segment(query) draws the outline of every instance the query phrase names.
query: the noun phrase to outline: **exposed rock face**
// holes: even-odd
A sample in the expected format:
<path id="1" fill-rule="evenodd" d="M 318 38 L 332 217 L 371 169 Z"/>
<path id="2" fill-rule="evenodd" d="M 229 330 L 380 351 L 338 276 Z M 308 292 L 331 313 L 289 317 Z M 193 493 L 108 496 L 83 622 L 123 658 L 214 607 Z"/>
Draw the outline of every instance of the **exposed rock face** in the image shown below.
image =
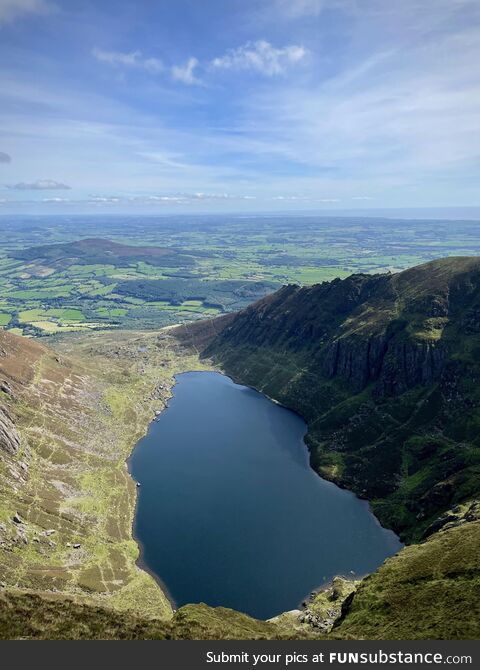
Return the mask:
<path id="1" fill-rule="evenodd" d="M 351 600 L 359 582 L 347 579 L 338 576 L 333 579 L 332 583 L 325 588 L 313 594 L 310 599 L 306 602 L 305 607 L 300 617 L 301 622 L 325 632 L 329 632 L 341 615 L 344 603 Z"/>
<path id="2" fill-rule="evenodd" d="M 366 339 L 356 336 L 340 338 L 335 340 L 324 349 L 323 369 L 326 375 L 331 378 L 339 377 L 351 384 L 353 389 L 359 392 L 371 382 L 378 382 L 377 394 L 392 395 L 401 393 L 419 384 L 429 384 L 437 381 L 441 378 L 446 357 L 446 350 L 444 344 L 432 342 L 397 341 L 392 337 L 385 334 L 380 336 L 372 336 Z"/>
<path id="3" fill-rule="evenodd" d="M 480 500 L 475 500 L 465 505 L 459 505 L 441 516 L 432 523 L 424 532 L 423 537 L 425 539 L 430 536 L 439 531 L 444 531 L 470 522 L 480 521 Z"/>
<path id="4" fill-rule="evenodd" d="M 20 445 L 20 439 L 14 423 L 6 407 L 0 404 L 0 450 L 14 455 L 17 452 Z"/>

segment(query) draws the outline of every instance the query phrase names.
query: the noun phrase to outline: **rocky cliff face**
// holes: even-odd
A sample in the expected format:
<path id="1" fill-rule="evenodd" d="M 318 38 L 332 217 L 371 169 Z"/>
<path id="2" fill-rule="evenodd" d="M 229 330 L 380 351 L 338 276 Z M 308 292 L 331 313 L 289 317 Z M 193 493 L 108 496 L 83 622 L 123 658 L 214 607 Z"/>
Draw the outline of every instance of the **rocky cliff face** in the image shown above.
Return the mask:
<path id="1" fill-rule="evenodd" d="M 8 409 L 4 406 L 0 404 L 0 450 L 13 455 L 18 451 L 20 444 L 20 439 L 14 423 Z"/>
<path id="2" fill-rule="evenodd" d="M 430 384 L 439 380 L 442 374 L 446 357 L 445 346 L 440 342 L 399 341 L 385 333 L 367 338 L 353 336 L 336 339 L 325 347 L 323 354 L 322 369 L 327 378 L 340 378 L 351 384 L 353 389 L 359 392 L 372 382 L 378 382 L 377 395 L 396 395 L 420 384 Z"/>
<path id="3" fill-rule="evenodd" d="M 443 511 L 480 491 L 480 455 L 477 427 L 480 421 L 480 395 L 477 390 L 480 377 L 480 258 L 448 258 L 392 275 L 358 275 L 310 287 L 286 286 L 222 323 L 210 321 L 208 338 L 203 324 L 200 349 L 235 378 L 261 390 L 302 414 L 309 423 L 308 443 L 312 464 L 321 474 L 373 500 L 375 509 L 380 518 L 408 538 L 417 537 Z M 190 340 L 194 342 L 198 325 L 188 327 Z"/>

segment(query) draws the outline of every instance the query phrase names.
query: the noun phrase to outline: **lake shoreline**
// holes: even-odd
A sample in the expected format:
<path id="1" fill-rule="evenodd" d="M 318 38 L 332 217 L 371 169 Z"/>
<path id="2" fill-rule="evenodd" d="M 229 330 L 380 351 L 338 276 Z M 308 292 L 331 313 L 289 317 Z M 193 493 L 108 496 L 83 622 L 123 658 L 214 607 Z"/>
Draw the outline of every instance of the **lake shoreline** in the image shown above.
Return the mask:
<path id="1" fill-rule="evenodd" d="M 138 475 L 138 472 L 134 474 L 134 468 L 132 464 L 133 459 L 136 458 L 136 451 L 140 443 L 144 440 L 155 440 L 156 438 L 151 434 L 152 429 L 158 431 L 156 427 L 167 414 L 166 410 L 171 409 L 171 403 L 172 399 L 175 395 L 174 390 L 178 385 L 183 375 L 192 375 L 207 371 L 214 375 L 218 375 L 230 384 L 230 392 L 236 393 L 238 391 L 247 390 L 256 394 L 265 401 L 278 408 L 286 411 L 288 415 L 283 415 L 285 421 L 290 422 L 295 416 L 294 424 L 297 425 L 295 420 L 301 420 L 304 426 L 304 431 L 300 437 L 295 439 L 299 438 L 304 448 L 306 458 L 304 466 L 317 482 L 323 484 L 320 488 L 324 491 L 324 495 L 329 495 L 338 496 L 337 492 L 342 491 L 351 499 L 350 505 L 357 506 L 357 514 L 361 513 L 358 504 L 361 503 L 365 505 L 365 512 L 369 518 L 374 520 L 374 525 L 378 528 L 381 533 L 386 533 L 391 534 L 391 540 L 387 542 L 398 542 L 397 536 L 391 531 L 382 527 L 378 519 L 374 515 L 368 502 L 347 489 L 343 489 L 336 484 L 319 475 L 310 465 L 310 453 L 306 444 L 304 438 L 308 430 L 308 425 L 298 413 L 291 409 L 283 405 L 274 399 L 270 398 L 265 394 L 250 386 L 239 383 L 234 379 L 223 371 L 218 369 L 209 369 L 205 370 L 187 370 L 179 372 L 174 375 L 174 383 L 169 389 L 170 395 L 163 408 L 159 416 L 151 421 L 144 437 L 135 445 L 127 462 L 130 476 L 134 481 L 138 481 L 143 488 L 144 483 Z M 151 565 L 152 555 L 150 547 L 150 558 L 146 558 L 145 538 L 142 536 L 142 532 L 138 530 L 138 522 L 141 511 L 139 507 L 139 500 L 141 493 L 137 491 L 133 525 L 132 526 L 132 536 L 137 544 L 140 554 L 137 563 L 139 568 L 149 573 L 155 580 L 165 594 L 174 609 L 190 602 L 199 602 L 200 599 L 190 598 L 186 601 L 181 598 L 179 603 L 176 597 L 172 595 L 172 591 L 167 584 L 171 584 L 171 579 L 162 570 L 156 569 Z M 339 563 L 333 572 L 330 567 L 329 576 L 324 578 L 317 578 L 316 582 L 311 584 L 298 595 L 296 601 L 291 601 L 287 609 L 292 609 L 293 606 L 297 606 L 307 600 L 312 592 L 324 588 L 336 575 L 352 573 L 352 580 L 368 574 L 377 568 L 373 567 L 366 570 L 358 571 L 346 570 L 342 563 L 346 560 L 345 557 Z M 233 605 L 228 602 L 209 602 L 213 606 L 223 606 L 244 611 L 257 618 L 262 618 L 259 615 L 240 607 Z M 321 533 L 313 532 L 313 538 L 308 541 L 318 542 Z M 278 464 L 268 462 L 267 471 L 275 470 Z M 290 477 L 292 474 L 292 481 L 294 481 L 295 468 L 288 472 L 286 476 Z M 192 575 L 183 574 L 183 578 L 188 580 Z M 233 438 L 233 434 L 228 433 L 228 439 L 230 442 Z M 277 525 L 276 531 L 280 531 L 281 521 Z M 255 526 L 257 519 L 252 519 L 251 522 Z M 171 503 L 172 497 L 166 502 L 167 506 Z M 198 416 L 192 419 L 193 423 L 198 420 Z M 302 460 L 298 451 L 296 458 Z M 271 411 L 266 404 L 265 411 Z M 290 447 L 295 451 L 297 447 L 290 445 Z M 384 558 L 391 554 L 391 551 L 385 554 Z M 215 582 L 216 578 L 214 575 L 211 581 Z M 263 618 L 271 618 L 272 614 Z M 160 560 L 166 560 L 163 555 Z M 398 546 L 396 552 L 402 547 Z M 363 559 L 368 555 L 368 550 Z M 292 419 L 286 419 L 290 415 Z M 184 463 L 190 463 L 188 459 Z M 185 531 L 188 535 L 188 527 Z M 345 543 L 345 537 L 341 540 Z M 204 598 L 200 600 L 209 601 Z M 162 488 L 165 486 L 162 481 Z M 295 566 L 295 561 L 291 564 Z M 159 495 L 163 495 L 160 491 Z M 181 515 L 177 518 L 181 519 Z M 162 554 L 164 553 L 162 546 Z M 277 452 L 276 457 L 279 457 Z M 236 467 L 239 467 L 237 462 Z M 145 489 L 142 488 L 142 493 Z M 167 548 L 166 553 L 169 553 Z M 178 508 L 176 514 L 179 512 Z"/>

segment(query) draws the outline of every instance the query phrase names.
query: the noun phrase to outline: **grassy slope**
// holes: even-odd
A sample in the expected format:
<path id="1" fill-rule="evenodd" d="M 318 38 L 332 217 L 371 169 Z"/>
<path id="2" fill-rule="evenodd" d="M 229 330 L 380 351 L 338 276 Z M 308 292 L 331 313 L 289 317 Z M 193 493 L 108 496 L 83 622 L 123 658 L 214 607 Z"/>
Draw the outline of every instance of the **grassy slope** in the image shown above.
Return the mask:
<path id="1" fill-rule="evenodd" d="M 66 597 L 62 594 L 48 594 L 9 589 L 0 592 L 0 639 L 41 639 L 45 640 L 72 639 L 106 639 L 110 640 L 133 639 L 280 639 L 289 635 L 273 624 L 257 620 L 235 611 L 224 608 L 211 608 L 204 605 L 188 605 L 178 610 L 171 619 L 150 617 L 130 611 L 119 611 L 94 603 Z M 311 637 L 308 631 L 296 631 L 293 636 L 297 639 Z"/>
<path id="2" fill-rule="evenodd" d="M 117 334 L 114 343 L 106 332 L 59 343 L 57 354 L 35 342 L 1 332 L 0 337 L 0 374 L 10 385 L 12 393 L 0 393 L 15 419 L 21 438 L 20 452 L 15 456 L 3 453 L 0 463 L 0 581 L 10 585 L 89 596 L 98 602 L 160 616 L 171 616 L 171 605 L 153 579 L 137 567 L 138 548 L 131 535 L 136 488 L 128 474 L 125 462 L 137 440 L 143 435 L 155 411 L 163 406 L 176 372 L 201 366 L 193 355 L 179 352 L 177 344 L 166 334 Z M 17 511 L 27 523 L 19 527 L 11 520 Z M 53 534 L 45 535 L 45 530 L 55 530 Z M 80 542 L 80 549 L 69 546 Z"/>
<path id="3" fill-rule="evenodd" d="M 340 624 L 334 630 L 334 635 L 349 638 L 384 639 L 478 639 L 480 635 L 480 570 L 478 552 L 480 544 L 480 520 L 437 533 L 424 543 L 407 547 L 394 557 L 388 560 L 374 573 L 362 581 Z"/>

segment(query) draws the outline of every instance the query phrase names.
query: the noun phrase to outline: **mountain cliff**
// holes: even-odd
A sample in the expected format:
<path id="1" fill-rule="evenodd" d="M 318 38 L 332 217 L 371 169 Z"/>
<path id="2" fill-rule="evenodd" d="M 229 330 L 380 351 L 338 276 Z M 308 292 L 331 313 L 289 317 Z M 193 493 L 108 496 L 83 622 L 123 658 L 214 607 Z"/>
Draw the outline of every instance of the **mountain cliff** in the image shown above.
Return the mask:
<path id="1" fill-rule="evenodd" d="M 313 467 L 322 475 L 370 500 L 378 517 L 408 540 L 420 539 L 443 512 L 480 493 L 480 386 L 480 258 L 453 257 L 428 263 L 397 274 L 371 275 L 361 274 L 308 287 L 288 285 L 226 320 L 184 327 L 180 337 L 195 342 L 202 352 L 235 379 L 252 386 L 300 413 L 308 423 L 307 441 Z"/>

